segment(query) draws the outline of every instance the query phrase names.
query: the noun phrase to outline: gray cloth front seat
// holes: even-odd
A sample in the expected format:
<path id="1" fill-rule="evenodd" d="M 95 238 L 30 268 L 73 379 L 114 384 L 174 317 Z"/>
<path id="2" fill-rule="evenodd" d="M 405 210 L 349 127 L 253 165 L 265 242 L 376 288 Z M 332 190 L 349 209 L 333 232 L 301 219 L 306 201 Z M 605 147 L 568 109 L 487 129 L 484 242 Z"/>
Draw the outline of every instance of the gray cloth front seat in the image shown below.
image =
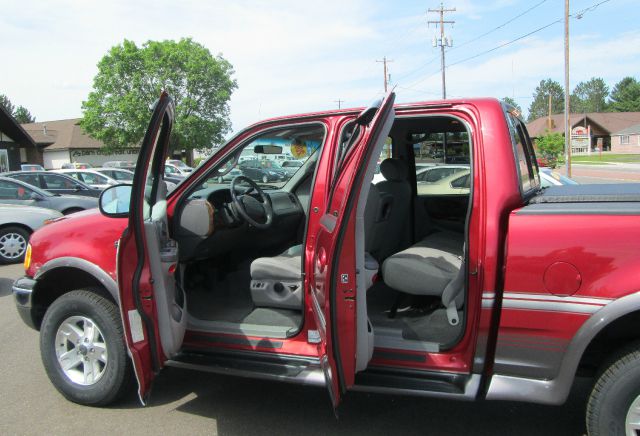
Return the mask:
<path id="1" fill-rule="evenodd" d="M 398 291 L 416 295 L 427 295 L 441 297 L 443 303 L 447 309 L 447 316 L 452 326 L 458 323 L 457 309 L 463 305 L 465 268 L 464 263 L 464 235 L 453 232 L 443 231 L 428 236 L 416 244 L 387 258 L 383 263 L 382 272 L 385 284 Z"/>
<path id="2" fill-rule="evenodd" d="M 296 245 L 277 256 L 256 258 L 251 264 L 250 269 L 251 281 L 250 288 L 253 304 L 259 307 L 285 308 L 302 310 L 302 245 Z M 373 227 L 386 222 L 386 217 L 381 215 L 379 193 L 375 185 L 371 185 L 367 199 L 364 218 L 365 244 L 365 249 L 369 251 L 369 245 L 374 241 L 369 236 L 375 233 Z M 378 262 L 369 255 L 365 255 L 365 268 L 368 279 L 367 283 L 371 282 L 373 277 L 378 271 Z"/>
<path id="3" fill-rule="evenodd" d="M 384 226 L 378 226 L 373 233 L 374 242 L 371 252 L 379 261 L 384 261 L 388 256 L 405 248 L 408 244 L 409 218 L 411 202 L 411 187 L 408 180 L 408 166 L 404 161 L 394 158 L 387 158 L 380 165 L 380 171 L 386 180 L 378 183 L 376 187 L 379 192 L 382 213 L 385 217 Z"/>

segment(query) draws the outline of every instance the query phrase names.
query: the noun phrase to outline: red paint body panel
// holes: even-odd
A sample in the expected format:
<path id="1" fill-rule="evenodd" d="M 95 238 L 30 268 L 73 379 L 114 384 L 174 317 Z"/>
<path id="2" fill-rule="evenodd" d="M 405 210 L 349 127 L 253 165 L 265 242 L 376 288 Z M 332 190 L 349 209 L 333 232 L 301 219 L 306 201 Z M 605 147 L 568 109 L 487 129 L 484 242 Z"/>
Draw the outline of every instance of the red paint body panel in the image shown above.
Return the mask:
<path id="1" fill-rule="evenodd" d="M 541 353 L 541 379 L 552 373 L 567 344 L 595 310 L 611 301 L 640 289 L 640 227 L 636 216 L 550 215 L 546 216 L 517 214 L 523 203 L 519 189 L 511 139 L 502 106 L 494 99 L 471 99 L 400 105 L 396 106 L 396 117 L 451 115 L 467 124 L 472 140 L 473 184 L 471 212 L 468 233 L 468 292 L 464 333 L 454 348 L 438 353 L 407 351 L 403 353 L 425 356 L 421 362 L 411 359 L 403 361 L 374 357 L 371 365 L 446 372 L 490 374 L 495 371 L 519 375 L 518 361 L 523 350 Z M 329 274 L 346 273 L 355 278 L 355 239 L 354 212 L 343 218 L 349 221 L 338 263 L 338 271 L 330 271 L 331 255 L 335 248 L 335 238 L 323 229 L 321 221 L 324 214 L 344 210 L 344 202 L 352 189 L 361 189 L 352 180 L 361 160 L 362 150 L 355 150 L 338 181 L 332 204 L 328 206 L 330 186 L 334 178 L 334 158 L 342 129 L 360 110 L 345 110 L 276 118 L 252 126 L 241 132 L 207 162 L 195 170 L 168 198 L 167 211 L 171 222 L 178 201 L 197 179 L 238 146 L 268 128 L 299 123 L 320 122 L 326 127 L 327 135 L 318 164 L 309 210 L 308 235 L 305 245 L 305 292 L 304 325 L 296 337 L 273 340 L 279 346 L 261 346 L 259 338 L 236 336 L 250 341 L 246 343 L 215 342 L 218 335 L 189 331 L 184 340 L 185 347 L 195 349 L 222 348 L 314 357 L 323 356 L 332 345 L 330 332 L 319 325 L 313 305 L 314 297 L 326 317 L 330 314 L 328 286 Z M 32 264 L 27 274 L 33 276 L 47 261 L 62 257 L 78 257 L 97 265 L 116 281 L 116 249 L 114 245 L 127 226 L 127 220 L 106 218 L 94 210 L 63 218 L 32 235 Z M 345 352 L 342 361 L 347 386 L 353 385 L 355 362 L 355 292 L 352 283 L 341 284 L 338 280 L 336 307 L 340 349 Z M 562 275 L 571 268 L 553 270 L 545 286 L 545 273 L 551 265 L 561 261 L 575 267 L 580 276 L 578 289 L 571 293 L 574 300 L 561 300 L 578 278 Z M 307 343 L 308 330 L 319 330 L 324 343 L 317 345 Z M 558 289 L 548 289 L 548 283 L 558 283 Z M 152 314 L 155 309 L 151 304 L 144 310 Z"/>

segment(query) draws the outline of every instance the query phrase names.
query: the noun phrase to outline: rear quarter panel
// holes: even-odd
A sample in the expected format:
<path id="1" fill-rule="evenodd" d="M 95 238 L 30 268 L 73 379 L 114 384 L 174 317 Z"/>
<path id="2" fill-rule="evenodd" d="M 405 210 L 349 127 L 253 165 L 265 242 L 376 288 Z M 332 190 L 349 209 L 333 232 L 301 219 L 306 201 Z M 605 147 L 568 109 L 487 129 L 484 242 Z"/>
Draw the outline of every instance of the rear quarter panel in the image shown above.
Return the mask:
<path id="1" fill-rule="evenodd" d="M 637 291 L 640 287 L 640 257 L 637 250 L 640 245 L 640 228 L 637 216 L 611 215 L 530 215 L 519 210 L 510 215 L 506 249 L 506 262 L 501 317 L 495 359 L 495 373 L 542 379 L 552 379 L 557 375 L 569 343 L 587 320 L 612 301 Z"/>

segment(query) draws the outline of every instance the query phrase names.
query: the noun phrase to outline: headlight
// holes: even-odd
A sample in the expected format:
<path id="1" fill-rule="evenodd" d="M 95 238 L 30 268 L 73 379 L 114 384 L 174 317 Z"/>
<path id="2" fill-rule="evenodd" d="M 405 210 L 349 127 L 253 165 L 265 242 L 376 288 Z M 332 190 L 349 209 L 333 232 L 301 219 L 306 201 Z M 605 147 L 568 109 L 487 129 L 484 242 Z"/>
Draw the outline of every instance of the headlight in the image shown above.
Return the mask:
<path id="1" fill-rule="evenodd" d="M 27 247 L 24 260 L 24 263 L 23 263 L 25 271 L 28 271 L 29 268 L 31 263 L 32 248 L 30 244 L 28 244 Z"/>

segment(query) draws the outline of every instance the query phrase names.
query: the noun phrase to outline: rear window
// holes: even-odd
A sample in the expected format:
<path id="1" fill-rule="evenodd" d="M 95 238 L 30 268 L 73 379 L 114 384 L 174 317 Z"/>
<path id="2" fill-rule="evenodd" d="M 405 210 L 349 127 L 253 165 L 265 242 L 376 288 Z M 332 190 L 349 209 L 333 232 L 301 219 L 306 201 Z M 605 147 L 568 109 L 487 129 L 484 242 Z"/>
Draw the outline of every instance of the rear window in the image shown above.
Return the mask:
<path id="1" fill-rule="evenodd" d="M 520 190 L 523 198 L 530 196 L 540 187 L 540 181 L 537 164 L 532 144 L 525 127 L 521 121 L 510 113 L 506 113 L 506 117 L 514 152 Z"/>

